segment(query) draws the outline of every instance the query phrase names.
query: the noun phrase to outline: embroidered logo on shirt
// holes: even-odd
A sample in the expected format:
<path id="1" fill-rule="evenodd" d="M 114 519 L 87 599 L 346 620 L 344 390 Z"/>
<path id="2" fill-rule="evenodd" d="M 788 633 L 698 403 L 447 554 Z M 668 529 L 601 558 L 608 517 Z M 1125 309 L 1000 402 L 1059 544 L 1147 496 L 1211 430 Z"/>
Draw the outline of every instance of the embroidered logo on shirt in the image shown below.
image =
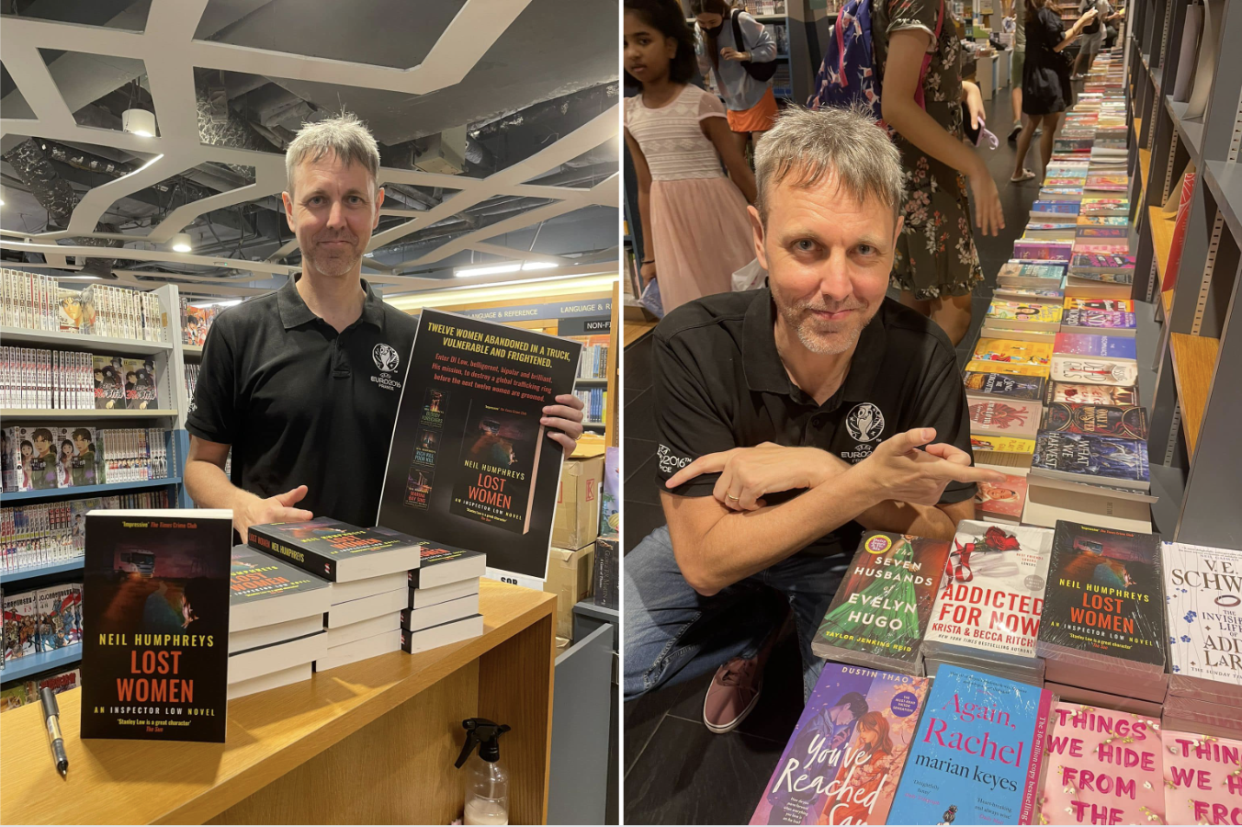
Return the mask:
<path id="1" fill-rule="evenodd" d="M 396 350 L 387 344 L 381 343 L 376 345 L 373 351 L 373 360 L 377 368 L 383 372 L 391 372 L 396 370 L 399 365 L 400 359 L 399 355 Z"/>
<path id="2" fill-rule="evenodd" d="M 870 442 L 880 437 L 883 431 L 885 422 L 883 415 L 877 406 L 872 403 L 859 403 L 851 410 L 846 419 L 847 430 L 854 439 L 863 442 Z"/>
<path id="3" fill-rule="evenodd" d="M 667 446 L 660 444 L 657 450 L 657 457 L 660 473 L 670 475 L 690 464 L 692 460 L 687 457 L 676 456 Z"/>

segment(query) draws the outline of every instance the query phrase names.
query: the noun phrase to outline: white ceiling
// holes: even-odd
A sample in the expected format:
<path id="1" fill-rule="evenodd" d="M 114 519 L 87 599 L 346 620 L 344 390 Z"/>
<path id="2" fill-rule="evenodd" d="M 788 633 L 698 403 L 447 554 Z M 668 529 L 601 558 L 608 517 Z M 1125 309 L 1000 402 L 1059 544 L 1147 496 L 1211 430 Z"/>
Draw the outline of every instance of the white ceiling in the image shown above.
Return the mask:
<path id="1" fill-rule="evenodd" d="M 218 69 L 299 83 L 320 83 L 409 96 L 410 106 L 435 94 L 441 107 L 528 8 L 533 0 L 466 0 L 419 63 L 404 69 L 194 38 L 212 0 L 151 0 L 145 28 L 139 31 L 5 15 L 0 26 L 0 56 L 34 118 L 0 117 L 0 139 L 9 147 L 17 135 L 151 158 L 144 166 L 82 192 L 66 229 L 31 233 L 8 210 L 0 207 L 0 248 L 44 255 L 48 264 L 69 270 L 89 256 L 115 258 L 117 281 L 151 286 L 155 272 L 125 269 L 125 261 L 156 262 L 179 267 L 203 266 L 202 275 L 160 274 L 160 278 L 206 294 L 245 294 L 246 279 L 265 280 L 299 269 L 285 258 L 297 250 L 293 240 L 259 260 L 247 260 L 227 251 L 204 256 L 165 249 L 171 238 L 208 213 L 278 195 L 285 184 L 283 153 L 201 143 L 194 69 Z M 620 182 L 616 171 L 589 187 L 530 184 L 534 180 L 619 139 L 619 109 L 616 102 L 532 154 L 483 177 L 429 174 L 413 169 L 381 168 L 380 183 L 457 191 L 451 197 L 420 210 L 396 206 L 382 213 L 409 219 L 377 231 L 368 250 L 392 253 L 366 260 L 371 280 L 403 291 L 444 285 L 442 275 L 399 276 L 395 273 L 429 269 L 460 254 L 546 260 L 555 256 L 505 245 L 501 237 L 589 207 L 611 207 L 601 218 L 615 226 Z M 40 49 L 143 61 L 160 136 L 147 139 L 118 130 L 82 125 L 69 107 Z M 254 183 L 185 203 L 140 230 L 118 233 L 95 231 L 117 202 L 208 162 L 253 168 Z M 422 244 L 413 257 L 402 259 L 402 239 L 499 196 L 544 199 L 528 209 L 470 232 L 457 233 L 431 249 Z M 81 238 L 122 240 L 126 249 L 80 246 Z M 598 15 L 615 49 L 616 4 L 612 16 Z M 391 20 L 391 26 L 418 26 L 415 14 L 408 20 Z M 537 50 L 526 50 L 533 64 L 546 57 Z M 536 101 L 514 99 L 514 110 Z M 349 14 L 349 4 L 338 4 L 342 14 Z"/>

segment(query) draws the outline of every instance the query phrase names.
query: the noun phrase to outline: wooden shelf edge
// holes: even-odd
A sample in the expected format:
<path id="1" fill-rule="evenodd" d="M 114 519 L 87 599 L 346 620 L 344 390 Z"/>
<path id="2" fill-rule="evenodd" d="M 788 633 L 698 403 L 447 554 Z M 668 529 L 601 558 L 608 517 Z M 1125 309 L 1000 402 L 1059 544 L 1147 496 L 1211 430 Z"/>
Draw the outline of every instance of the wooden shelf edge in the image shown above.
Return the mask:
<path id="1" fill-rule="evenodd" d="M 1173 332 L 1169 336 L 1175 383 L 1181 408 L 1183 424 L 1188 455 L 1192 461 L 1209 394 L 1220 345 L 1219 339 Z"/>
<path id="2" fill-rule="evenodd" d="M 1164 284 L 1167 266 L 1177 218 L 1165 216 L 1161 207 L 1152 205 L 1148 210 L 1148 216 L 1151 227 L 1151 234 L 1160 285 Z"/>

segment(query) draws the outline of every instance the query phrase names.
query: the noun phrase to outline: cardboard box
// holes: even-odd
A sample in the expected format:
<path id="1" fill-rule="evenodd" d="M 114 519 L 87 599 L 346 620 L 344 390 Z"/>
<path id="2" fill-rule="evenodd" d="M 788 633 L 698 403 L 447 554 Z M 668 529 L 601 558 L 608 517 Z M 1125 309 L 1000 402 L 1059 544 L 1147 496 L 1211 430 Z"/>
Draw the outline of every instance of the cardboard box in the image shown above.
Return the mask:
<path id="1" fill-rule="evenodd" d="M 573 606 L 590 596 L 593 570 L 594 544 L 574 551 L 551 547 L 547 579 L 543 591 L 556 595 L 556 635 L 572 640 L 573 620 Z"/>
<path id="2" fill-rule="evenodd" d="M 601 450 L 601 455 L 581 459 L 571 458 L 563 464 L 552 536 L 552 545 L 557 548 L 577 550 L 593 543 L 599 532 L 599 519 L 600 509 L 599 494 L 604 472 L 604 458 Z"/>

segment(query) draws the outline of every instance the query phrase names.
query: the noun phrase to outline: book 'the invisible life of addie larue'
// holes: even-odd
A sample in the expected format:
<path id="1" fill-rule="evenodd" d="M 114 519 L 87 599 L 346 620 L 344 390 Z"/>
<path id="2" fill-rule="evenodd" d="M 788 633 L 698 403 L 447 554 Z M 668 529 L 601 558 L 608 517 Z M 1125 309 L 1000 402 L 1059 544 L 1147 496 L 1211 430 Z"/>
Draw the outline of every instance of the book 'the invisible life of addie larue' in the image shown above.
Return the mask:
<path id="1" fill-rule="evenodd" d="M 87 513 L 84 579 L 81 732 L 82 738 L 103 738 L 224 742 L 226 726 L 232 513 L 226 510 L 98 510 Z"/>
<path id="2" fill-rule="evenodd" d="M 539 578 L 545 577 L 563 453 L 541 422 L 544 407 L 555 404 L 555 396 L 572 392 L 582 347 L 577 341 L 431 309 L 422 311 L 399 404 L 381 499 L 377 524 L 412 535 L 486 553 L 489 568 Z"/>
<path id="3" fill-rule="evenodd" d="M 1163 568 L 1171 661 L 1170 694 L 1239 708 L 1242 704 L 1242 561 L 1235 550 L 1166 542 L 1163 547 Z"/>
<path id="4" fill-rule="evenodd" d="M 1044 742 L 1053 700 L 1051 692 L 1025 684 L 952 666 L 940 667 L 926 703 L 889 816 L 890 824 L 1034 824 Z"/>
<path id="5" fill-rule="evenodd" d="M 826 664 L 749 823 L 753 824 L 884 824 L 913 738 L 930 683 L 928 679 L 833 663 Z"/>

